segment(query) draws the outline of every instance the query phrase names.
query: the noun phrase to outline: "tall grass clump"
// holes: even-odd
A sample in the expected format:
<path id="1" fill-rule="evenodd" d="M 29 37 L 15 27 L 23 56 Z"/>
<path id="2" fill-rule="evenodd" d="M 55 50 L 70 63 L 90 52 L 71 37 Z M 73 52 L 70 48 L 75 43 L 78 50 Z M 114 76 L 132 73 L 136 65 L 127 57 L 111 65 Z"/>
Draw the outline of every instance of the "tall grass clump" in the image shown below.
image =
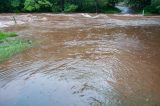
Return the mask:
<path id="1" fill-rule="evenodd" d="M 26 40 L 15 37 L 18 36 L 16 33 L 12 32 L 0 32 L 0 62 L 18 53 L 23 51 L 30 46 L 30 42 L 29 42 Z"/>

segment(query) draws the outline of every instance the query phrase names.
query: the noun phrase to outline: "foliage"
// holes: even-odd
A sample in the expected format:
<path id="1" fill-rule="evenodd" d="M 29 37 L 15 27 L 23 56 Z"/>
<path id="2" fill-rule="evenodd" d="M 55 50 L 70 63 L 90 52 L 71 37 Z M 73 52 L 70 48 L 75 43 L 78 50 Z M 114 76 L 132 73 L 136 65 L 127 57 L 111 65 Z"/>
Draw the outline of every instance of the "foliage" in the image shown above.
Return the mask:
<path id="1" fill-rule="evenodd" d="M 160 13 L 160 7 L 151 6 L 147 6 L 143 9 L 145 12 L 146 13 Z"/>
<path id="2" fill-rule="evenodd" d="M 64 12 L 75 12 L 78 7 L 77 5 L 67 3 L 67 4 L 64 5 Z"/>
<path id="3" fill-rule="evenodd" d="M 25 0 L 24 7 L 25 10 L 28 11 L 44 11 L 46 8 L 48 11 L 51 6 L 51 3 L 47 0 Z"/>
<path id="4" fill-rule="evenodd" d="M 155 11 L 153 12 L 158 13 L 160 14 L 160 0 L 152 0 L 151 5 L 151 7 L 155 9 Z"/>
<path id="5" fill-rule="evenodd" d="M 56 13 L 57 12 L 61 12 L 61 7 L 57 5 L 52 5 L 51 10 L 51 11 Z"/>
<path id="6" fill-rule="evenodd" d="M 12 10 L 10 11 L 14 12 L 18 12 L 23 11 L 24 1 L 25 0 L 11 0 L 11 8 Z"/>
<path id="7" fill-rule="evenodd" d="M 142 10 L 143 12 L 144 10 L 145 14 L 150 14 L 155 13 L 153 14 L 157 13 L 155 14 L 160 14 L 160 0 L 120 0 L 121 2 L 125 2 L 128 6 L 136 11 L 136 12 L 141 13 L 142 13 Z"/>
<path id="8" fill-rule="evenodd" d="M 107 4 L 112 4 L 116 2 L 111 2 L 116 0 L 2 0 L 0 2 L 0 12 L 64 12 L 62 11 L 67 12 L 101 12 Z"/>
<path id="9" fill-rule="evenodd" d="M 131 8 L 136 10 L 137 11 L 141 11 L 144 9 L 149 12 L 154 13 L 160 13 L 160 0 L 0 0 L 0 12 L 107 12 L 112 13 L 119 12 L 119 10 L 115 8 L 115 5 L 120 2 L 124 2 L 126 4 Z"/>
<path id="10" fill-rule="evenodd" d="M 0 12 L 8 12 L 11 10 L 10 6 L 11 8 L 11 1 L 9 0 L 0 0 Z"/>

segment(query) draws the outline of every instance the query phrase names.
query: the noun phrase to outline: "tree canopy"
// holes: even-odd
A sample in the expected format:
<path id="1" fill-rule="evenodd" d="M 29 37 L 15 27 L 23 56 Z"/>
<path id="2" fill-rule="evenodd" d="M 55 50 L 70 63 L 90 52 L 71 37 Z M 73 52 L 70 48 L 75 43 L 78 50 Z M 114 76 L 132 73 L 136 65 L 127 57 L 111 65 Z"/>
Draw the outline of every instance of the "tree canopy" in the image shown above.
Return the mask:
<path id="1" fill-rule="evenodd" d="M 109 13 L 119 12 L 119 11 L 115 6 L 117 3 L 122 2 L 123 2 L 131 8 L 135 9 L 136 10 L 142 10 L 144 9 L 152 13 L 160 13 L 160 0 L 0 0 L 0 10 L 1 14 L 3 12 L 111 12 Z"/>

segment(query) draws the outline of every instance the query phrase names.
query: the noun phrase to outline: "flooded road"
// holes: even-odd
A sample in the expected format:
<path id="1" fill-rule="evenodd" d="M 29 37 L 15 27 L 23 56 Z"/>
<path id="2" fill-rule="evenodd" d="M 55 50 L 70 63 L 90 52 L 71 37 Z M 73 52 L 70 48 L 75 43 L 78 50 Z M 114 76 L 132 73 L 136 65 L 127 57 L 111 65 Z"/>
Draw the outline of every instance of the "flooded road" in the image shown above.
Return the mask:
<path id="1" fill-rule="evenodd" d="M 14 56 L 8 60 L 0 63 L 0 106 L 160 106 L 160 29 L 160 16 L 145 17 L 136 15 L 121 15 L 89 14 L 23 14 L 15 15 L 17 22 L 15 26 L 12 17 L 13 14 L 0 14 L 0 30 L 5 31 L 13 31 L 18 33 L 21 37 L 35 41 L 38 44 L 32 48 L 25 51 Z"/>

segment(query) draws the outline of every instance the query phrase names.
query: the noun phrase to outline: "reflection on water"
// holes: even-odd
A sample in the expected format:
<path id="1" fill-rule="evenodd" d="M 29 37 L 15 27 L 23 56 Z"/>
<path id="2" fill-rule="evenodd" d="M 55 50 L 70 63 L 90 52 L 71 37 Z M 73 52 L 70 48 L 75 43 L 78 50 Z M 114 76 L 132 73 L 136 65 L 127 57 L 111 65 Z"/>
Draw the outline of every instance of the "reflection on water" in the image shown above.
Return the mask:
<path id="1" fill-rule="evenodd" d="M 11 14 L 3 14 L 0 18 L 0 22 L 7 27 L 0 30 L 15 31 L 23 37 L 37 41 L 40 45 L 32 48 L 22 53 L 15 55 L 10 59 L 0 64 L 0 106 L 45 106 L 104 106 L 156 106 L 160 105 L 159 99 L 160 97 L 160 65 L 159 67 L 160 59 L 160 42 L 159 34 L 160 30 L 160 17 L 122 16 L 118 15 L 90 14 L 26 14 L 17 15 L 16 18 L 19 22 L 23 22 L 23 24 L 19 24 L 11 27 L 9 23 Z"/>

